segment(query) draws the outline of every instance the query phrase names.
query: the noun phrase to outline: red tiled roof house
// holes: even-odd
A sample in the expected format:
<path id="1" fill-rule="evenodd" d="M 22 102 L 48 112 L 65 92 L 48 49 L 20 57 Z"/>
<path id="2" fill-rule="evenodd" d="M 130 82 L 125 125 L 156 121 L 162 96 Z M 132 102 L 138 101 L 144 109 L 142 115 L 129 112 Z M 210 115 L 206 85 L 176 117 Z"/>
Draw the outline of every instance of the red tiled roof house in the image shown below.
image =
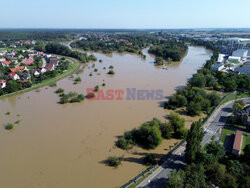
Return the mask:
<path id="1" fill-rule="evenodd" d="M 10 62 L 8 61 L 3 61 L 2 64 L 2 66 L 6 67 L 7 65 L 7 68 L 10 64 Z"/>
<path id="2" fill-rule="evenodd" d="M 236 131 L 235 136 L 234 142 L 233 144 L 232 153 L 238 156 L 240 155 L 241 148 L 243 139 L 242 131 Z"/>

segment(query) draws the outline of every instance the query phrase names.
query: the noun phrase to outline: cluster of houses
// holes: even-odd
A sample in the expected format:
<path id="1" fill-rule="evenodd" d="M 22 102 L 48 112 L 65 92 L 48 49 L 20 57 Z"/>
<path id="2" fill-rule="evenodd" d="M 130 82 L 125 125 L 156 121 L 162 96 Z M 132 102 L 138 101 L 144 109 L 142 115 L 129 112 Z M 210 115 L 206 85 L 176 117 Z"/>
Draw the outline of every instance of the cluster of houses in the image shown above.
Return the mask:
<path id="1" fill-rule="evenodd" d="M 8 80 L 18 80 L 23 83 L 28 82 L 29 82 L 32 76 L 38 76 L 41 74 L 43 74 L 48 71 L 53 71 L 58 65 L 58 58 L 48 54 L 41 52 L 29 49 L 27 50 L 21 50 L 22 53 L 19 53 L 17 49 L 14 49 L 10 51 L 4 50 L 0 51 L 0 66 L 0 79 L 0 89 L 2 89 L 6 87 L 8 83 Z M 38 58 L 40 62 L 41 66 L 38 67 L 35 63 L 34 57 Z M 6 72 L 2 69 L 8 70 L 8 74 L 6 75 L 5 76 Z M 26 53 L 25 58 L 22 54 Z M 28 43 L 32 41 L 24 41 Z"/>

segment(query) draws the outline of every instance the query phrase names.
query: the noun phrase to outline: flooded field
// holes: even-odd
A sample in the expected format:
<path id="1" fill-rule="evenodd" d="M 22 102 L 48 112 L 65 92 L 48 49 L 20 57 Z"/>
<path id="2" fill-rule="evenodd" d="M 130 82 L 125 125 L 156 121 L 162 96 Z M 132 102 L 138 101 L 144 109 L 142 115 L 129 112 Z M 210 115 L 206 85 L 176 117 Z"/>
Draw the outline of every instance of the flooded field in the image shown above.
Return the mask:
<path id="1" fill-rule="evenodd" d="M 168 112 L 160 107 L 163 101 L 149 100 L 134 100 L 130 101 L 124 100 L 104 100 L 94 101 L 86 100 L 82 103 L 58 105 L 59 98 L 54 92 L 58 87 L 63 88 L 67 92 L 73 91 L 86 94 L 86 88 L 92 88 L 97 85 L 105 91 L 109 89 L 120 89 L 135 88 L 139 90 L 151 90 L 162 89 L 165 97 L 173 94 L 176 88 L 184 86 L 188 78 L 209 59 L 211 54 L 203 48 L 197 47 L 189 47 L 188 53 L 182 62 L 169 65 L 167 70 L 154 66 L 152 57 L 144 49 L 147 59 L 143 60 L 139 56 L 128 54 L 115 54 L 108 56 L 95 52 L 96 57 L 103 60 L 102 64 L 96 61 L 94 69 L 91 62 L 79 75 L 74 75 L 75 78 L 81 76 L 82 82 L 75 85 L 70 77 L 57 82 L 57 88 L 44 87 L 38 92 L 34 91 L 0 100 L 0 117 L 1 121 L 0 138 L 0 167 L 0 187 L 9 188 L 18 188 L 51 187 L 55 188 L 82 187 L 118 187 L 125 183 L 146 168 L 141 163 L 144 154 L 150 152 L 160 154 L 166 153 L 171 145 L 172 147 L 177 140 L 166 141 L 154 151 L 147 151 L 136 147 L 128 152 L 115 148 L 114 143 L 124 131 L 130 130 L 155 117 L 164 121 Z M 102 161 L 111 155 L 124 155 L 125 160 L 119 168 L 115 169 L 105 166 Z M 5 130 L 3 126 L 7 123 L 13 123 L 18 120 L 22 121 L 12 131 Z M 114 65 L 115 76 L 107 75 L 109 65 Z M 187 127 L 191 122 L 191 117 L 187 121 Z M 10 115 L 4 114 L 10 111 Z M 88 76 L 92 72 L 93 76 Z M 98 71 L 94 72 L 95 67 Z M 102 87 L 103 82 L 106 86 Z"/>

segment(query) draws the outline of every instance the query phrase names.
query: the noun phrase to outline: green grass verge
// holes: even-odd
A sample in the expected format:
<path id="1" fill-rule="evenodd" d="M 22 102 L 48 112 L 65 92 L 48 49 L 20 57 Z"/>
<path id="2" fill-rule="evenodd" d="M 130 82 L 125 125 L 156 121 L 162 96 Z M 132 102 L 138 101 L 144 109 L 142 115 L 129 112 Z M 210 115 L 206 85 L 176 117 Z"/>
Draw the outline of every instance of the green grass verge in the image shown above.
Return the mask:
<path id="1" fill-rule="evenodd" d="M 136 186 L 137 186 L 142 182 L 150 175 L 157 169 L 159 168 L 157 167 L 155 168 L 149 173 L 144 176 L 139 180 L 135 183 L 131 184 L 128 188 L 136 188 Z"/>
<path id="2" fill-rule="evenodd" d="M 138 181 L 135 183 L 134 183 L 127 188 L 136 188 L 137 184 L 138 185 L 143 181 L 150 175 L 153 173 L 151 172 L 149 173 L 142 178 Z"/>
<path id="3" fill-rule="evenodd" d="M 4 51 L 5 50 L 9 51 L 16 50 L 27 50 L 27 49 L 23 47 L 17 48 L 7 47 L 5 48 L 0 48 L 0 52 Z"/>
<path id="4" fill-rule="evenodd" d="M 246 146 L 246 145 L 250 144 L 250 135 L 248 135 L 244 133 L 243 134 L 243 140 L 241 150 L 241 154 L 244 154 L 244 151 L 243 151 Z"/>
<path id="5" fill-rule="evenodd" d="M 222 133 L 221 138 L 222 143 L 224 143 L 227 135 L 235 134 L 236 131 L 234 130 L 226 129 L 222 129 Z"/>
<path id="6" fill-rule="evenodd" d="M 31 87 L 15 92 L 1 96 L 0 95 L 0 99 L 4 99 L 3 98 L 12 96 L 24 93 L 40 88 L 44 86 L 49 85 L 70 75 L 77 71 L 80 67 L 80 62 L 77 60 L 73 58 L 68 57 L 64 57 L 74 63 L 69 65 L 69 69 L 63 73 L 53 78 L 47 79 L 48 80 L 43 80 L 41 83 L 34 85 Z"/>
<path id="7" fill-rule="evenodd" d="M 250 97 L 250 94 L 247 92 L 235 92 L 237 93 L 232 93 L 227 96 L 223 101 L 222 104 L 224 104 L 230 101 L 238 99 Z"/>

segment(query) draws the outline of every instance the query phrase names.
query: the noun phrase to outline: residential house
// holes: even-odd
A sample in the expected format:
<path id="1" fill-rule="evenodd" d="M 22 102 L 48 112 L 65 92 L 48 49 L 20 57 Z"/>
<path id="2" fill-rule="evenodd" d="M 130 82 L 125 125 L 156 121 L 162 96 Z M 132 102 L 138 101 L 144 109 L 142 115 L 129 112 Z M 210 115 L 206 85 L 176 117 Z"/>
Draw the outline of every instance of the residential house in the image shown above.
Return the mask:
<path id="1" fill-rule="evenodd" d="M 51 71 L 55 70 L 55 66 L 56 65 L 52 64 L 47 63 L 45 67 L 45 68 L 47 71 Z"/>
<path id="2" fill-rule="evenodd" d="M 1 53 L 0 51 L 0 56 L 4 56 L 7 52 L 8 51 L 2 51 Z"/>
<path id="3" fill-rule="evenodd" d="M 19 59 L 24 58 L 24 57 L 21 53 L 18 57 Z"/>
<path id="4" fill-rule="evenodd" d="M 23 63 L 27 65 L 28 66 L 34 63 L 34 61 L 33 57 L 30 57 L 30 58 L 23 60 Z"/>
<path id="5" fill-rule="evenodd" d="M 36 76 L 39 76 L 40 74 L 40 72 L 36 70 L 37 71 L 31 71 L 31 75 L 32 74 Z"/>
<path id="6" fill-rule="evenodd" d="M 2 66 L 4 67 L 8 67 L 10 64 L 10 62 L 8 61 L 2 61 Z"/>
<path id="7" fill-rule="evenodd" d="M 6 81 L 4 80 L 0 80 L 0 89 L 2 89 L 6 87 Z"/>
<path id="8" fill-rule="evenodd" d="M 10 69 L 12 73 L 20 72 L 27 71 L 28 71 L 27 67 L 23 66 L 18 66 L 20 67 L 12 68 Z"/>
<path id="9" fill-rule="evenodd" d="M 240 155 L 241 148 L 243 139 L 242 131 L 238 131 L 238 129 L 235 134 L 234 142 L 233 144 L 232 153 L 238 156 Z"/>
<path id="10" fill-rule="evenodd" d="M 38 68 L 32 73 L 36 76 L 37 76 L 46 72 L 46 69 L 44 68 Z"/>
<path id="11" fill-rule="evenodd" d="M 53 65 L 58 66 L 58 58 L 56 57 L 50 57 L 49 60 L 49 64 L 55 64 Z"/>
<path id="12" fill-rule="evenodd" d="M 43 68 L 37 68 L 37 72 L 38 71 L 41 73 L 45 73 L 46 71 L 46 69 L 42 67 Z"/>
<path id="13" fill-rule="evenodd" d="M 25 41 L 24 40 L 23 44 L 29 44 L 27 45 L 31 44 L 31 41 L 29 40 Z"/>
<path id="14" fill-rule="evenodd" d="M 37 55 L 40 56 L 44 56 L 44 52 L 37 52 Z"/>
<path id="15" fill-rule="evenodd" d="M 17 80 L 21 79 L 20 78 L 18 74 L 11 72 L 13 73 L 11 73 L 8 75 L 10 79 Z"/>

